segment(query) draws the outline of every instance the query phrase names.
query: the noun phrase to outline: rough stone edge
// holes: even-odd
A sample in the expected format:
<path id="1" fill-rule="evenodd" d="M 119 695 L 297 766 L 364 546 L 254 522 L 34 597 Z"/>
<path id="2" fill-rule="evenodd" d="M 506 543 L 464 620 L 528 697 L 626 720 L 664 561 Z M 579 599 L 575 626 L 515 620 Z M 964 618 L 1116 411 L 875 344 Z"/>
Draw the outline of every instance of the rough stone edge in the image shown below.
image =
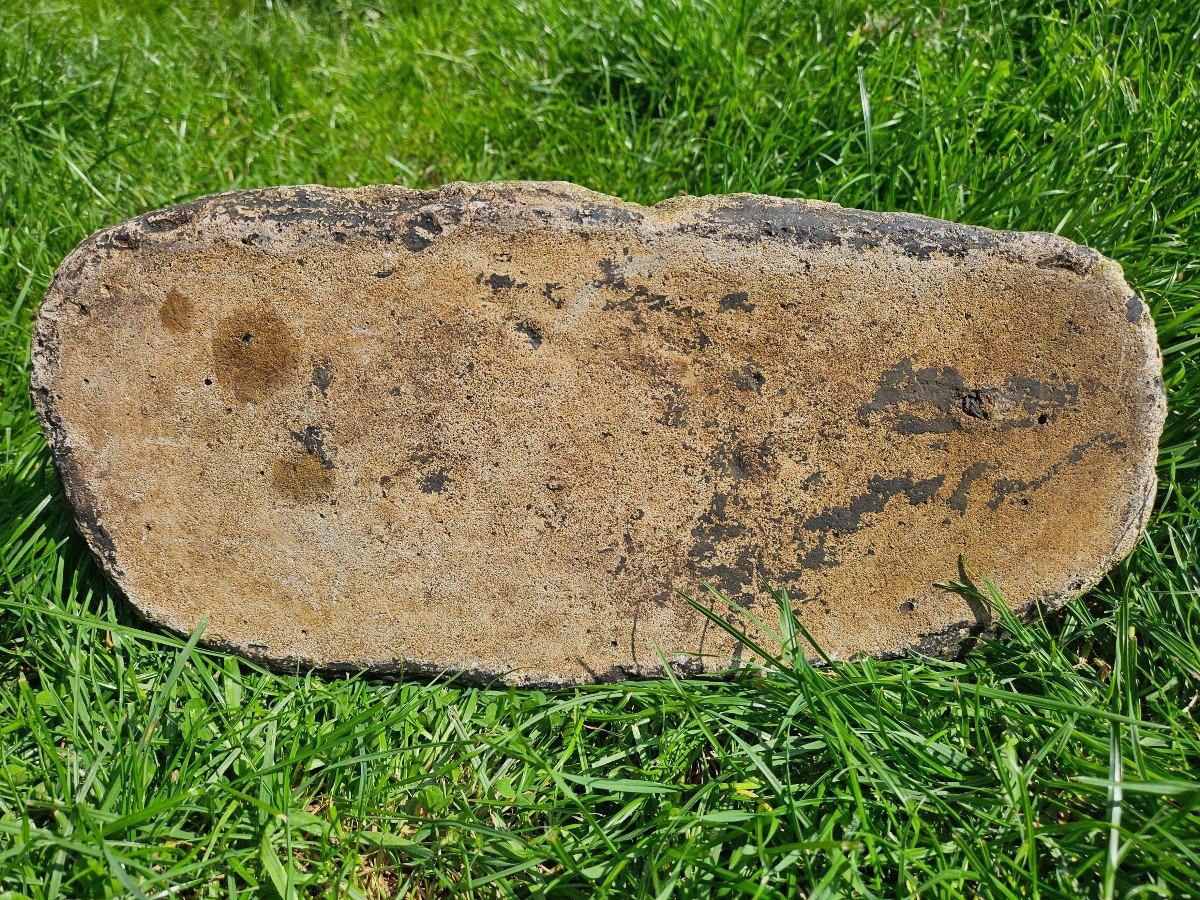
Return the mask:
<path id="1" fill-rule="evenodd" d="M 1153 357 L 1155 381 L 1154 409 L 1145 425 L 1151 444 L 1157 449 L 1167 411 L 1161 352 L 1148 306 L 1128 287 L 1119 264 L 1062 237 L 1042 232 L 996 231 L 909 213 L 879 213 L 850 209 L 832 203 L 745 193 L 674 197 L 647 208 L 567 182 L 454 182 L 426 192 L 388 185 L 349 189 L 304 185 L 222 192 L 147 213 L 98 231 L 80 243 L 57 268 L 41 304 L 32 334 L 30 392 L 76 525 L 100 567 L 143 621 L 185 638 L 193 629 L 139 600 L 129 586 L 95 500 L 79 472 L 66 430 L 56 408 L 51 388 L 58 369 L 58 312 L 73 301 L 112 256 L 161 242 L 220 203 L 254 205 L 311 193 L 334 212 L 364 201 L 369 205 L 384 199 L 399 201 L 410 211 L 449 200 L 507 201 L 516 206 L 542 197 L 604 206 L 684 227 L 684 217 L 729 209 L 770 211 L 762 237 L 779 237 L 775 223 L 783 213 L 811 219 L 830 214 L 845 223 L 871 224 L 903 253 L 915 234 L 927 233 L 933 244 L 921 245 L 963 256 L 970 251 L 997 252 L 1017 262 L 1068 270 L 1083 279 L 1099 275 L 1141 305 L 1139 324 Z M 460 668 L 393 659 L 350 664 L 317 660 L 302 656 L 266 656 L 233 641 L 201 638 L 201 643 L 214 650 L 230 652 L 276 672 L 313 671 L 329 675 L 359 673 L 426 680 L 444 678 L 468 686 L 546 689 L 665 677 L 664 667 L 618 667 L 593 675 L 591 682 L 550 678 L 516 669 Z M 1139 489 L 1132 491 L 1119 539 L 1097 568 L 1013 611 L 1020 619 L 1055 610 L 1092 589 L 1119 562 L 1131 552 L 1149 520 L 1157 488 L 1156 457 L 1144 460 Z M 966 640 L 997 634 L 1000 624 L 989 617 L 953 623 L 903 649 L 881 655 L 884 660 L 913 656 L 958 657 Z M 708 659 L 678 655 L 666 661 L 677 675 L 732 677 L 760 663 L 711 666 Z M 751 232 L 760 227 L 751 216 L 721 226 Z M 962 235 L 976 234 L 981 240 L 963 250 Z"/>

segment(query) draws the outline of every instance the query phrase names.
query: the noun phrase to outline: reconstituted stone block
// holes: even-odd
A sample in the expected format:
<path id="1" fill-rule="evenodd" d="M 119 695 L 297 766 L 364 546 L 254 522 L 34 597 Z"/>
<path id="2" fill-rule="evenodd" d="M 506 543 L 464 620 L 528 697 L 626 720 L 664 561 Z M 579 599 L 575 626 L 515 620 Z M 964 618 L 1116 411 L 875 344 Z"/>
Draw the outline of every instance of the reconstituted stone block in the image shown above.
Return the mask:
<path id="1" fill-rule="evenodd" d="M 108 575 L 148 619 L 185 634 L 207 617 L 205 641 L 275 665 L 438 673 L 524 685 L 586 682 L 660 674 L 662 658 L 686 672 L 719 670 L 743 660 L 733 640 L 677 595 L 683 591 L 755 634 L 751 616 L 780 621 L 764 582 L 787 590 L 799 619 L 831 657 L 947 652 L 990 622 L 988 610 L 945 587 L 969 568 L 991 577 L 1016 611 L 1055 607 L 1085 590 L 1132 547 L 1150 511 L 1165 402 L 1153 322 L 1114 262 L 1053 235 L 993 232 L 910 215 L 865 213 L 822 203 L 745 195 L 674 199 L 648 209 L 564 183 L 453 184 L 436 191 L 302 187 L 226 193 L 142 216 L 89 237 L 60 267 L 42 306 L 33 341 L 33 394 L 78 525 Z M 705 580 L 733 599 L 727 608 L 700 589 Z"/>

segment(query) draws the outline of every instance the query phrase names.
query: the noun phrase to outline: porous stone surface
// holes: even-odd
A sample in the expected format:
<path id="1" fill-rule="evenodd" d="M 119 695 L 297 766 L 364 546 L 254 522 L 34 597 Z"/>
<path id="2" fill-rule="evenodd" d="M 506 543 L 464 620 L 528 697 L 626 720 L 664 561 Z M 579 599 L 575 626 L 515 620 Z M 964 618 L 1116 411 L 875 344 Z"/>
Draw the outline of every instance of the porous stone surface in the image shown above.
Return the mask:
<path id="1" fill-rule="evenodd" d="M 986 607 L 944 587 L 972 570 L 990 577 L 1016 611 L 1055 607 L 1084 591 L 1131 548 L 1149 513 L 1165 401 L 1153 322 L 1113 261 L 1052 235 L 987 231 L 909 215 L 865 213 L 823 203 L 744 195 L 672 199 L 649 209 L 564 183 L 491 183 L 420 192 L 385 186 L 342 191 L 313 186 L 226 193 L 146 215 L 91 236 L 62 264 L 45 297 L 33 340 L 33 394 L 79 528 L 107 573 L 149 620 L 185 634 L 206 618 L 205 641 L 278 666 L 449 674 L 521 685 L 586 682 L 662 674 L 664 662 L 690 673 L 749 662 L 732 639 L 679 596 L 682 591 L 769 643 L 753 621 L 780 622 L 764 581 L 786 590 L 799 619 L 830 657 L 949 652 L 992 621 Z M 704 581 L 730 596 L 726 606 L 700 588 Z"/>

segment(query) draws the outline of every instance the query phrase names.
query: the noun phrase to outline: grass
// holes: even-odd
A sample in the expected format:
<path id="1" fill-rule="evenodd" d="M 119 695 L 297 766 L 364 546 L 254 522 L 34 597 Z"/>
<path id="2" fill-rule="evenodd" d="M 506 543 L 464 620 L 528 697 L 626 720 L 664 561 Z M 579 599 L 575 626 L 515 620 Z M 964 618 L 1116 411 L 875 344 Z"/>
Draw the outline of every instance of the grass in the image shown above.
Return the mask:
<path id="1" fill-rule="evenodd" d="M 0 897 L 475 896 L 1200 896 L 1200 453 L 1200 9 L 1192 0 L 908 3 L 631 0 L 419 3 L 415 1 L 9 0 L 0 18 Z M 561 178 L 646 203 L 681 193 L 751 191 L 918 212 L 996 227 L 1058 231 L 1118 259 L 1157 317 L 1171 407 L 1161 451 L 1158 509 L 1136 552 L 1087 597 L 957 661 L 861 662 L 816 670 L 784 654 L 777 674 L 729 681 L 663 681 L 542 693 L 270 674 L 187 641 L 137 628 L 74 532 L 27 395 L 29 330 L 41 294 L 62 257 L 92 230 L 146 210 L 223 189 L 295 182 L 436 184 L 490 178 Z"/>

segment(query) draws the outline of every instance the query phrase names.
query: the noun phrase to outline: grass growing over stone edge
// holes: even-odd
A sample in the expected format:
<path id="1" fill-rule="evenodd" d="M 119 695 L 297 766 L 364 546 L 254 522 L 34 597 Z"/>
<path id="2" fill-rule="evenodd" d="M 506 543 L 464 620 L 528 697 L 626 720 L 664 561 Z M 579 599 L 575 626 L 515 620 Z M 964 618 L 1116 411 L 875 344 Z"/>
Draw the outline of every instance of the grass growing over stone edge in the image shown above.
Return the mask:
<path id="1" fill-rule="evenodd" d="M 1200 16 L 1191 0 L 1138 3 L 785 3 L 603 0 L 565 12 L 555 0 L 490 3 L 124 2 L 21 0 L 0 8 L 0 894 L 7 896 L 405 896 L 469 895 L 1028 896 L 1200 895 L 1200 549 L 1196 436 L 1200 414 Z M 294 182 L 435 184 L 489 178 L 563 178 L 645 203 L 684 193 L 752 191 L 919 212 L 992 227 L 1054 230 L 1119 259 L 1158 321 L 1171 408 L 1161 452 L 1159 502 L 1147 537 L 1092 595 L 958 661 L 855 662 L 817 670 L 783 654 L 777 674 L 729 681 L 660 681 L 542 693 L 270 674 L 186 641 L 136 628 L 73 532 L 27 395 L 29 326 L 52 270 L 78 240 L 107 223 L 215 190 Z"/>

